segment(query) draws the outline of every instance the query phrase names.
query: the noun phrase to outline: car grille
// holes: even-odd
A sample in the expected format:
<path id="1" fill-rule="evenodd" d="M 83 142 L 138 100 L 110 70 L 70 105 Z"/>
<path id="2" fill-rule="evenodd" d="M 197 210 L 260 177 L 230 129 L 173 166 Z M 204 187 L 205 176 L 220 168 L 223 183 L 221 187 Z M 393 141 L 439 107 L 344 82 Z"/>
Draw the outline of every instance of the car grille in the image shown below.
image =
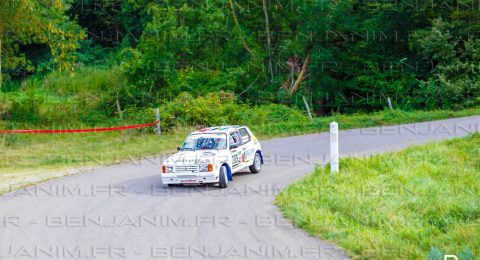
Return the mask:
<path id="1" fill-rule="evenodd" d="M 193 175 L 182 175 L 178 176 L 179 179 L 188 180 L 193 180 L 197 178 L 197 176 Z"/>
<path id="2" fill-rule="evenodd" d="M 175 167 L 174 171 L 177 172 L 198 172 L 198 166 L 194 165 L 190 166 L 175 166 Z"/>

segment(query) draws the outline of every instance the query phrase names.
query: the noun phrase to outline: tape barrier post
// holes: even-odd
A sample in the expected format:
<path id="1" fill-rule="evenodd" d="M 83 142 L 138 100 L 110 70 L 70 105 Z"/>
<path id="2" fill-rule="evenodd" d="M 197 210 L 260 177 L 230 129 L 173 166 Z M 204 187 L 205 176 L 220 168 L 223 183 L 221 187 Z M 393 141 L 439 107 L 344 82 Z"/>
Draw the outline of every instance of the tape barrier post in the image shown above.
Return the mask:
<path id="1" fill-rule="evenodd" d="M 160 117 L 159 109 L 158 106 L 155 110 L 156 114 L 156 119 L 157 135 L 161 135 Z"/>
<path id="2" fill-rule="evenodd" d="M 330 124 L 330 161 L 331 173 L 333 174 L 339 172 L 339 156 L 338 141 L 339 137 L 338 132 L 338 125 L 335 121 Z"/>

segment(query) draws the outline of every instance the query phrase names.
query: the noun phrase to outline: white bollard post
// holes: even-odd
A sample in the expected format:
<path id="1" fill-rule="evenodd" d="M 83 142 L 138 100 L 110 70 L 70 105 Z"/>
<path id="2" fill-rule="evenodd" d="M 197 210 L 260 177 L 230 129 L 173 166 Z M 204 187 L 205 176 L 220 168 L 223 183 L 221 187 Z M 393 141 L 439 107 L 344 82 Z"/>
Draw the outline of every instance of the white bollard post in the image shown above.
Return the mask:
<path id="1" fill-rule="evenodd" d="M 160 119 L 160 117 L 159 108 L 157 108 L 155 109 L 156 115 L 156 119 L 157 125 L 156 123 L 157 129 L 157 135 L 161 135 Z"/>
<path id="2" fill-rule="evenodd" d="M 335 121 L 330 124 L 330 159 L 331 173 L 337 173 L 339 170 L 339 155 L 338 142 L 339 136 L 338 125 Z"/>

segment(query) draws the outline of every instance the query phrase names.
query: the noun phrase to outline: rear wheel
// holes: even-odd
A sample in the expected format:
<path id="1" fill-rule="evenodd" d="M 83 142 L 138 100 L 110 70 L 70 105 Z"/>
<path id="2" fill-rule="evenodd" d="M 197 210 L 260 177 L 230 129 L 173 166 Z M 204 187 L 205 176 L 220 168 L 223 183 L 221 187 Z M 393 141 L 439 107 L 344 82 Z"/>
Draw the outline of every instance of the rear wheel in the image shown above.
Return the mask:
<path id="1" fill-rule="evenodd" d="M 261 157 L 259 153 L 257 152 L 255 155 L 254 161 L 253 163 L 249 168 L 252 173 L 259 173 L 261 170 Z"/>
<path id="2" fill-rule="evenodd" d="M 223 166 L 220 168 L 219 179 L 219 187 L 222 188 L 227 188 L 228 184 L 228 181 L 227 170 L 225 166 Z"/>

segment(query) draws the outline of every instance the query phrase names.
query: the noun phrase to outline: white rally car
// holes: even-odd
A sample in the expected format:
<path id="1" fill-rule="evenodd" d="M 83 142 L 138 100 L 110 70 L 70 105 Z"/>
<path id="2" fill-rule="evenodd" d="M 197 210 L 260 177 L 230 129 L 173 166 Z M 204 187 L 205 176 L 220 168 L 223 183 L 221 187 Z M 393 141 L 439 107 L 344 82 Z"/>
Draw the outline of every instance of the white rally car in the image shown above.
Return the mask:
<path id="1" fill-rule="evenodd" d="M 181 147 L 178 147 L 178 152 L 164 161 L 162 168 L 162 183 L 170 186 L 180 184 L 188 185 L 197 184 L 217 184 L 222 188 L 226 188 L 234 173 L 248 167 L 252 173 L 256 173 L 260 172 L 263 162 L 263 158 L 261 146 L 259 142 L 250 130 L 245 126 L 222 126 L 218 127 L 212 127 L 193 132 L 186 139 Z"/>

